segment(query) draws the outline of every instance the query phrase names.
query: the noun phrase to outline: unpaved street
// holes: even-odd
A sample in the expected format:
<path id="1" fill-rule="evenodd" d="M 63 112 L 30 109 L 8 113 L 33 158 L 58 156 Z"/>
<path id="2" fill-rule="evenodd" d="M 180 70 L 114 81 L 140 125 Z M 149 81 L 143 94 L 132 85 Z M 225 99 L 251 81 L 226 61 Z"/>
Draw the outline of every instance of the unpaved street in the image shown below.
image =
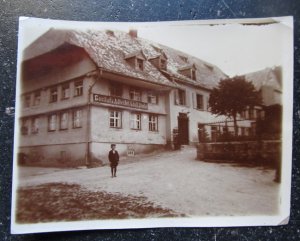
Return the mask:
<path id="1" fill-rule="evenodd" d="M 102 191 L 113 194 L 130 195 L 146 197 L 148 201 L 167 209 L 190 216 L 215 215 L 248 215 L 259 214 L 264 215 L 277 214 L 279 184 L 273 182 L 274 174 L 274 170 L 265 170 L 261 168 L 245 167 L 241 167 L 230 164 L 224 164 L 208 163 L 195 160 L 196 152 L 194 148 L 189 147 L 181 151 L 157 153 L 154 155 L 149 155 L 135 162 L 122 162 L 122 158 L 118 169 L 117 178 L 110 178 L 110 168 L 107 166 L 89 169 L 55 169 L 24 167 L 20 167 L 20 187 L 29 187 L 53 182 L 73 184 L 78 184 L 90 191 Z"/>

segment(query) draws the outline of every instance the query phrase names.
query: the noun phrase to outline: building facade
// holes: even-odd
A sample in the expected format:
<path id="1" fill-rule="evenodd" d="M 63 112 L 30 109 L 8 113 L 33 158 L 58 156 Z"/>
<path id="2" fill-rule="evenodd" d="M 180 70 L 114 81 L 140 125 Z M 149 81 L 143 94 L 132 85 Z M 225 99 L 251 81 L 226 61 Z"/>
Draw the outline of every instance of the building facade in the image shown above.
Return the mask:
<path id="1" fill-rule="evenodd" d="M 135 30 L 128 33 L 112 31 L 84 32 L 51 29 L 24 50 L 22 67 L 21 88 L 21 106 L 19 114 L 20 129 L 19 152 L 21 157 L 26 156 L 30 162 L 59 163 L 68 163 L 74 165 L 89 165 L 93 162 L 107 162 L 107 155 L 111 143 L 116 143 L 118 151 L 123 155 L 131 155 L 173 145 L 175 133 L 179 134 L 182 144 L 193 144 L 199 142 L 199 130 L 205 126 L 209 138 L 213 140 L 216 133 L 226 127 L 233 132 L 233 123 L 226 116 L 215 116 L 209 111 L 208 104 L 210 90 L 217 85 L 219 81 L 227 76 L 217 67 L 179 51 L 139 38 Z M 241 115 L 238 122 L 240 135 L 249 135 L 251 126 L 250 117 Z"/>

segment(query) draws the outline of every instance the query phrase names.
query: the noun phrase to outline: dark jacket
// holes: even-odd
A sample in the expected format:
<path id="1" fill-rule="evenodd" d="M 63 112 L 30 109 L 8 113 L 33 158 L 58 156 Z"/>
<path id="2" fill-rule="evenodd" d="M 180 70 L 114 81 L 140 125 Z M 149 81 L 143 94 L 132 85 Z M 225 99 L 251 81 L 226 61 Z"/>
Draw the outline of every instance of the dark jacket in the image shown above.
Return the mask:
<path id="1" fill-rule="evenodd" d="M 113 153 L 112 149 L 109 153 L 108 158 L 111 166 L 117 166 L 119 161 L 119 155 L 117 151 L 115 149 L 115 153 Z"/>

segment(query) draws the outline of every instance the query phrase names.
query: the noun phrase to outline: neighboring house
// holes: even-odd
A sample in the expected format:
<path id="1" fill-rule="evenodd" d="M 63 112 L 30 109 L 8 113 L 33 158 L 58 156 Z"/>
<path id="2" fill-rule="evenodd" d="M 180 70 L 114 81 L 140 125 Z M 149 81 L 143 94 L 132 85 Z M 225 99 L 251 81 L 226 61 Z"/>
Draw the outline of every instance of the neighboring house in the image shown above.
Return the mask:
<path id="1" fill-rule="evenodd" d="M 19 143 L 20 153 L 30 156 L 32 161 L 63 162 L 71 162 L 75 165 L 89 164 L 93 161 L 99 160 L 106 161 L 111 142 L 116 144 L 120 154 L 145 152 L 167 145 L 172 146 L 175 132 L 179 132 L 181 144 L 192 144 L 198 142 L 199 129 L 205 125 L 210 137 L 213 138 L 217 127 L 223 129 L 228 118 L 224 116 L 216 116 L 210 113 L 208 107 L 208 101 L 210 90 L 217 85 L 220 80 L 227 77 L 219 68 L 194 57 L 170 48 L 138 37 L 137 32 L 133 30 L 128 33 L 116 31 L 91 31 L 83 32 L 72 30 L 63 30 L 51 29 L 24 50 L 23 55 L 21 83 L 21 104 L 20 119 L 21 133 Z M 238 123 L 240 128 L 240 134 L 251 126 L 248 120 L 241 119 Z"/>

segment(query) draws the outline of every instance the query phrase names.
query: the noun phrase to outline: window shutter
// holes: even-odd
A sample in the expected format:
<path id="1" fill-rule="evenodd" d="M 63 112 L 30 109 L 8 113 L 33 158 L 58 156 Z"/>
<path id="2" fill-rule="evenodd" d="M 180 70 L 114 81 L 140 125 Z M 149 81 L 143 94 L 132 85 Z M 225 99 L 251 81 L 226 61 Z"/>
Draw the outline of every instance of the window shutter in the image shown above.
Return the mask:
<path id="1" fill-rule="evenodd" d="M 196 110 L 197 104 L 196 100 L 197 102 L 196 98 L 196 94 L 194 91 L 192 94 L 192 100 L 193 108 L 195 108 Z"/>
<path id="2" fill-rule="evenodd" d="M 174 104 L 177 105 L 179 104 L 179 95 L 178 90 L 177 88 L 174 92 Z"/>
<path id="3" fill-rule="evenodd" d="M 191 102 L 190 104 L 191 100 L 190 91 L 186 90 L 185 93 L 185 105 L 189 107 L 190 107 L 190 106 Z"/>

